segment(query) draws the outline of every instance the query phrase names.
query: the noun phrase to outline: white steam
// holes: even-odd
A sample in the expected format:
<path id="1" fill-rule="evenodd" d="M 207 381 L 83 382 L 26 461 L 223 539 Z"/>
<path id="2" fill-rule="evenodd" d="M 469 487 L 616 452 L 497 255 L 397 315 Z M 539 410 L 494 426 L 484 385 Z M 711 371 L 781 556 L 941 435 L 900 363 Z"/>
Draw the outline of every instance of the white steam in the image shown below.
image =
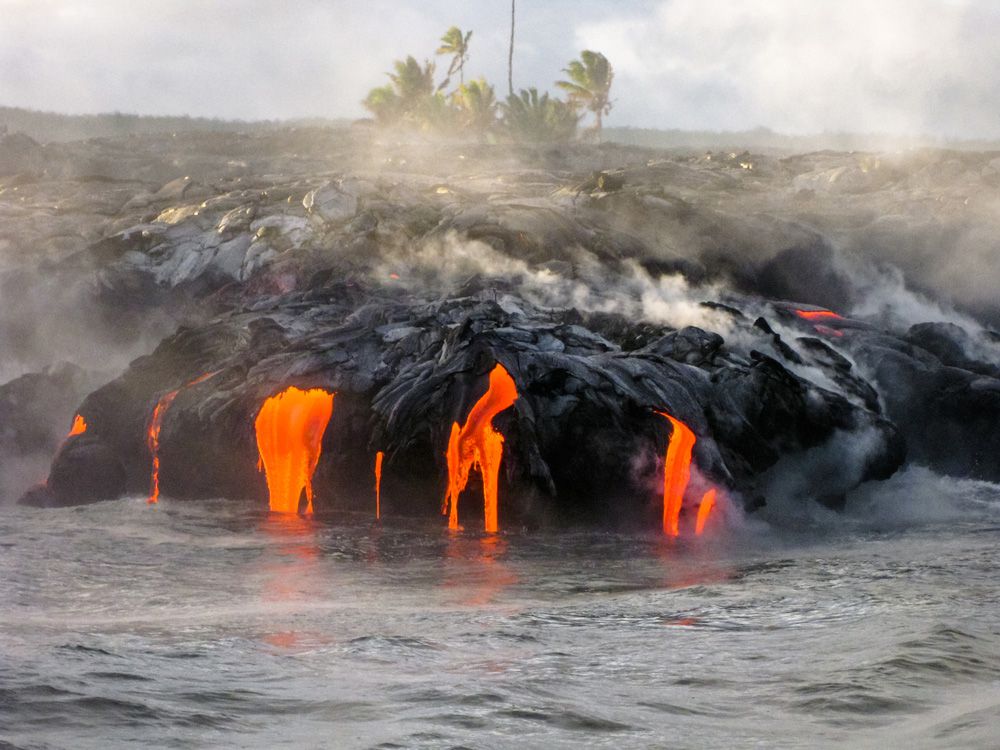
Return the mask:
<path id="1" fill-rule="evenodd" d="M 624 261 L 617 271 L 585 249 L 577 248 L 571 252 L 572 262 L 554 262 L 538 266 L 506 254 L 481 241 L 467 239 L 450 231 L 443 239 L 434 239 L 387 255 L 373 270 L 375 278 L 381 280 L 396 276 L 409 288 L 428 294 L 450 293 L 472 277 L 495 278 L 515 286 L 517 294 L 531 303 L 543 307 L 621 314 L 631 318 L 678 328 L 690 325 L 725 332 L 731 320 L 729 316 L 701 305 L 703 301 L 716 299 L 723 290 L 715 287 L 694 286 L 680 274 L 654 277 L 637 262 Z"/>

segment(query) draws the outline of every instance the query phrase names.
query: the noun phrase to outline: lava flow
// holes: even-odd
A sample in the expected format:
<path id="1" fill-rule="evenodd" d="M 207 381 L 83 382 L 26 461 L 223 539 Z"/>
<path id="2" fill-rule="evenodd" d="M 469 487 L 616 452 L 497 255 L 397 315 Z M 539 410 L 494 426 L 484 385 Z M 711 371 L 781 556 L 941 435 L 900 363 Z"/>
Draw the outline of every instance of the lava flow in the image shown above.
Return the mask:
<path id="1" fill-rule="evenodd" d="M 656 412 L 668 419 L 673 427 L 664 463 L 663 529 L 668 536 L 677 537 L 679 533 L 679 517 L 682 507 L 684 494 L 690 479 L 692 451 L 696 441 L 694 433 L 682 422 L 663 412 Z"/>
<path id="2" fill-rule="evenodd" d="M 458 515 L 459 496 L 468 484 L 470 471 L 474 466 L 480 471 L 483 483 L 485 531 L 489 533 L 498 532 L 498 503 L 497 499 L 499 468 L 502 459 L 504 438 L 492 425 L 492 419 L 500 412 L 512 406 L 518 397 L 515 383 L 509 373 L 498 363 L 490 373 L 488 390 L 471 409 L 464 425 L 453 424 L 446 454 L 449 478 L 448 488 L 441 512 L 449 514 L 449 529 L 459 530 Z"/>
<path id="3" fill-rule="evenodd" d="M 264 470 L 268 486 L 270 511 L 297 514 L 303 490 L 307 499 L 306 513 L 311 513 L 313 496 L 312 479 L 320 457 L 322 439 L 332 414 L 335 394 L 319 389 L 304 391 L 293 386 L 284 391 L 267 399 L 261 408 L 255 421 L 256 438 L 260 457 L 258 466 Z"/>
<path id="4" fill-rule="evenodd" d="M 376 520 L 380 520 L 380 489 L 382 474 L 382 467 L 384 456 L 384 452 L 378 451 L 376 455 L 374 471 L 376 483 L 375 482 L 376 504 Z"/>
<path id="5" fill-rule="evenodd" d="M 806 320 L 812 321 L 821 320 L 844 320 L 843 316 L 831 311 L 827 310 L 805 311 L 807 310 L 796 310 L 795 313 L 800 317 Z"/>
<path id="6" fill-rule="evenodd" d="M 88 426 L 85 420 L 81 415 L 77 414 L 74 419 L 71 429 L 67 436 L 67 439 L 71 437 L 85 433 Z"/>
<path id="7" fill-rule="evenodd" d="M 717 492 L 714 488 L 706 492 L 699 505 L 697 516 L 695 533 L 699 536 L 703 533 L 706 523 L 715 505 Z"/>
<path id="8" fill-rule="evenodd" d="M 152 458 L 151 487 L 147 503 L 156 505 L 159 495 L 159 472 L 160 468 L 159 447 L 159 439 L 164 417 L 167 410 L 179 393 L 178 389 L 164 395 L 157 403 L 153 413 L 147 433 L 147 442 Z"/>
<path id="9" fill-rule="evenodd" d="M 159 472 L 160 468 L 159 447 L 159 439 L 165 414 L 182 389 L 178 389 L 169 392 L 160 398 L 155 407 L 147 432 L 147 444 L 152 457 L 151 484 L 150 494 L 147 501 L 150 504 L 157 504 L 159 496 Z M 215 376 L 219 371 L 214 371 L 202 375 L 186 383 L 184 387 L 190 387 L 198 384 Z"/>
<path id="10" fill-rule="evenodd" d="M 692 453 L 697 439 L 694 433 L 681 421 L 664 412 L 656 412 L 670 421 L 672 430 L 666 454 L 664 465 L 663 526 L 664 533 L 672 537 L 679 536 L 679 520 L 685 494 L 690 481 Z M 706 523 L 716 503 L 717 491 L 713 488 L 705 492 L 699 504 L 694 534 L 699 535 L 703 533 Z"/>

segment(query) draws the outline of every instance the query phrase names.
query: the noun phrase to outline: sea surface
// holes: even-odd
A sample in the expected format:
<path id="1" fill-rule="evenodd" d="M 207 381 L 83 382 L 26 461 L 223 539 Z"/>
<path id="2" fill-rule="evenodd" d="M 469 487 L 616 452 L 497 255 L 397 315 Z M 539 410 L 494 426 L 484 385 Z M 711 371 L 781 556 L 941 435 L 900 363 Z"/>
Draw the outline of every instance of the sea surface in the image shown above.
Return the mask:
<path id="1" fill-rule="evenodd" d="M 315 520 L 277 517 L 230 502 L 180 503 L 167 498 L 154 508 L 137 498 L 63 510 L 0 507 L 0 748 L 745 748 L 1000 748 L 1000 488 L 911 470 L 889 483 L 854 494 L 845 515 L 777 506 L 746 520 L 733 513 L 704 538 L 671 542 L 658 536 L 579 532 L 448 533 L 436 520 L 386 519 L 379 526 L 358 515 Z"/>

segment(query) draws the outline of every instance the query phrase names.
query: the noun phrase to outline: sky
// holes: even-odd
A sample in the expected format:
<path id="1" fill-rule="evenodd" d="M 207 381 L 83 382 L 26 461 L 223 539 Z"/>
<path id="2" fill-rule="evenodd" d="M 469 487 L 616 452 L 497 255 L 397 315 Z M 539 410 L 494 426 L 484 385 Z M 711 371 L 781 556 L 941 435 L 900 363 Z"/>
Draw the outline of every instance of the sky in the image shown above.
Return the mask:
<path id="1" fill-rule="evenodd" d="M 603 52 L 615 67 L 614 108 L 606 124 L 670 129 L 741 130 L 764 126 L 783 133 L 859 132 L 975 138 L 1000 138 L 1000 2 L 995 0 L 517 0 L 514 86 L 552 89 L 567 63 L 586 47 Z M 393 60 L 408 54 L 431 59 L 441 34 L 451 25 L 473 30 L 468 74 L 486 76 L 504 96 L 511 4 L 505 0 L 297 0 L 294 4 L 271 0 L 0 0 L 0 105 L 73 113 L 118 112 L 254 119 L 364 116 L 360 101 L 369 89 L 382 84 Z"/>

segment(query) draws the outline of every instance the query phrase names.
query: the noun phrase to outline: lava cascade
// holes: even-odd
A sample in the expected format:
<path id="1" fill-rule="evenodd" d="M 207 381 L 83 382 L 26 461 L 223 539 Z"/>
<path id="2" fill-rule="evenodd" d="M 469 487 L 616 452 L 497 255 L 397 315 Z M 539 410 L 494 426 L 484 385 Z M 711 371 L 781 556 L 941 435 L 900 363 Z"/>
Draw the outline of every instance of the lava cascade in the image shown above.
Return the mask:
<path id="1" fill-rule="evenodd" d="M 147 443 L 152 459 L 150 494 L 147 501 L 150 504 L 157 504 L 160 492 L 159 481 L 160 462 L 159 453 L 159 440 L 163 422 L 168 409 L 179 394 L 181 389 L 177 389 L 169 392 L 160 398 L 154 409 L 147 432 Z M 191 387 L 207 380 L 217 375 L 220 371 L 213 371 L 202 375 L 186 383 L 184 387 Z"/>
<path id="2" fill-rule="evenodd" d="M 699 536 L 703 533 L 708 519 L 716 503 L 717 492 L 714 488 L 707 491 L 700 502 L 697 515 L 695 533 Z"/>
<path id="3" fill-rule="evenodd" d="M 260 458 L 258 466 L 264 470 L 268 486 L 270 511 L 297 514 L 303 489 L 307 500 L 306 512 L 311 514 L 313 496 L 312 479 L 320 457 L 322 439 L 332 414 L 335 394 L 319 389 L 302 390 L 291 386 L 285 391 L 266 399 L 255 420 L 256 437 Z"/>
<path id="4" fill-rule="evenodd" d="M 376 514 L 376 519 L 379 520 L 381 516 L 380 511 L 380 490 L 382 475 L 382 468 L 384 456 L 384 452 L 378 451 L 376 455 L 374 471 L 375 477 Z"/>
<path id="5" fill-rule="evenodd" d="M 151 483 L 150 492 L 147 502 L 151 504 L 157 504 L 160 492 L 159 481 L 160 462 L 159 451 L 159 440 L 163 422 L 166 412 L 179 393 L 179 389 L 169 392 L 160 398 L 155 407 L 147 432 L 147 443 L 152 459 Z"/>
<path id="6" fill-rule="evenodd" d="M 459 530 L 458 515 L 459 496 L 468 484 L 470 471 L 474 467 L 478 469 L 482 477 L 484 500 L 484 524 L 486 533 L 498 532 L 498 502 L 497 498 L 499 469 L 502 459 L 504 438 L 492 425 L 492 419 L 500 412 L 512 406 L 518 397 L 515 383 L 509 373 L 498 363 L 490 373 L 488 390 L 471 409 L 464 425 L 453 423 L 446 454 L 449 480 L 442 511 L 449 515 L 449 529 Z"/>
<path id="7" fill-rule="evenodd" d="M 679 518 L 686 489 L 690 480 L 692 452 L 697 438 L 687 425 L 664 412 L 657 412 L 671 422 L 672 430 L 666 454 L 664 466 L 663 515 L 663 530 L 668 536 L 677 537 L 679 533 Z"/>
<path id="8" fill-rule="evenodd" d="M 694 433 L 681 421 L 664 412 L 656 412 L 670 421 L 672 429 L 664 464 L 663 521 L 663 528 L 665 535 L 678 538 L 680 530 L 680 516 L 686 491 L 690 482 L 692 454 L 697 439 Z M 703 496 L 698 507 L 694 534 L 700 536 L 716 504 L 717 492 L 716 488 L 710 488 Z"/>

